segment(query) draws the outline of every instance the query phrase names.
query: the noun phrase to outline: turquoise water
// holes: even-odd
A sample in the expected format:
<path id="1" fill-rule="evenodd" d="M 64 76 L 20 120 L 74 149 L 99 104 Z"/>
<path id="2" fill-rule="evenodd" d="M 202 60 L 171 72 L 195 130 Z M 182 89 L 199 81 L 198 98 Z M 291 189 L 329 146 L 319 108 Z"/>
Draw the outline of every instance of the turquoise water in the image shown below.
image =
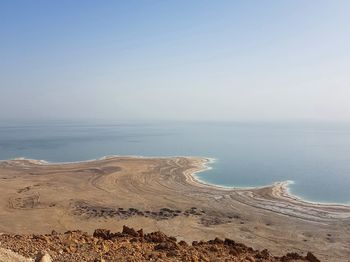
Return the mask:
<path id="1" fill-rule="evenodd" d="M 58 122 L 26 123 L 4 122 L 0 124 L 0 159 L 10 159 L 18 157 L 23 157 L 58 162 L 67 162 L 93 159 L 108 155 L 133 155 L 156 156 L 188 155 L 212 157 L 216 159 L 212 170 L 199 174 L 200 178 L 210 183 L 227 186 L 256 186 L 267 185 L 277 181 L 291 180 L 295 182 L 291 187 L 292 193 L 309 200 L 327 202 L 350 203 L 350 124 L 338 123 L 221 123 L 217 122 L 205 123 L 163 123 L 131 124 L 79 122 Z"/>

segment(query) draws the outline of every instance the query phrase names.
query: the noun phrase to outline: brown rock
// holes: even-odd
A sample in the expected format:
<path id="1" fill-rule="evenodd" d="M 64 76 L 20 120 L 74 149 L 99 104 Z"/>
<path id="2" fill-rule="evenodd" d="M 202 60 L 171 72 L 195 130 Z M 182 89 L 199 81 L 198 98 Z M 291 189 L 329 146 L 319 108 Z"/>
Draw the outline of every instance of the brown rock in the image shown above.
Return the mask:
<path id="1" fill-rule="evenodd" d="M 315 257 L 311 252 L 308 252 L 306 258 L 308 261 L 313 262 L 320 262 L 320 260 Z"/>
<path id="2" fill-rule="evenodd" d="M 209 240 L 208 243 L 211 244 L 222 244 L 225 242 L 223 240 L 219 238 L 215 238 L 214 240 Z"/>
<path id="3" fill-rule="evenodd" d="M 229 252 L 230 255 L 237 256 L 239 255 L 239 252 L 234 248 L 232 248 Z"/>
<path id="4" fill-rule="evenodd" d="M 140 237 L 144 237 L 144 234 L 143 229 L 138 230 L 137 232 Z"/>
<path id="5" fill-rule="evenodd" d="M 130 238 L 130 243 L 134 243 L 138 242 L 138 239 L 136 238 L 132 238 L 131 240 Z"/>
<path id="6" fill-rule="evenodd" d="M 299 260 L 304 259 L 301 255 L 298 254 L 293 252 L 294 253 L 287 253 L 285 256 L 281 257 L 281 260 L 284 261 L 288 261 L 292 259 L 296 260 L 299 259 Z"/>
<path id="7" fill-rule="evenodd" d="M 266 250 L 264 250 L 260 252 L 255 255 L 255 258 L 261 259 L 265 259 L 265 260 L 269 259 L 270 255 L 268 251 L 269 250 L 264 249 Z"/>
<path id="8" fill-rule="evenodd" d="M 148 241 L 151 242 L 156 243 L 160 243 L 168 241 L 168 237 L 163 233 L 159 231 L 155 232 L 153 232 L 149 234 L 146 234 L 144 238 Z"/>
<path id="9" fill-rule="evenodd" d="M 154 247 L 155 250 L 174 250 L 178 249 L 178 247 L 176 243 L 172 242 L 163 242 L 159 244 Z"/>
<path id="10" fill-rule="evenodd" d="M 235 245 L 235 241 L 227 238 L 224 240 L 224 244 L 230 246 L 234 246 Z"/>
<path id="11" fill-rule="evenodd" d="M 215 246 L 210 246 L 209 250 L 212 252 L 218 252 L 219 251 L 217 247 Z"/>
<path id="12" fill-rule="evenodd" d="M 181 246 L 185 247 L 189 245 L 184 241 L 182 239 L 178 244 Z"/>
<path id="13" fill-rule="evenodd" d="M 123 228 L 122 234 L 129 235 L 129 236 L 138 237 L 139 235 L 139 234 L 135 229 L 131 228 L 127 227 L 129 226 L 124 225 Z"/>
<path id="14" fill-rule="evenodd" d="M 42 253 L 39 253 L 36 258 L 35 261 L 36 262 L 52 262 L 51 256 L 47 253 L 46 252 Z"/>
<path id="15" fill-rule="evenodd" d="M 199 260 L 199 259 L 196 255 L 192 255 L 191 260 L 191 262 L 198 262 Z"/>
<path id="16" fill-rule="evenodd" d="M 255 262 L 255 259 L 253 258 L 254 257 L 248 256 L 245 258 L 247 262 Z"/>
<path id="17" fill-rule="evenodd" d="M 105 240 L 110 239 L 111 235 L 110 230 L 102 229 L 96 229 L 93 234 L 93 237 L 105 239 Z"/>
<path id="18" fill-rule="evenodd" d="M 175 250 L 171 250 L 167 252 L 166 256 L 169 257 L 176 257 L 178 254 L 179 253 Z"/>
<path id="19" fill-rule="evenodd" d="M 170 236 L 168 239 L 171 241 L 176 242 L 177 242 L 177 241 L 176 237 Z"/>

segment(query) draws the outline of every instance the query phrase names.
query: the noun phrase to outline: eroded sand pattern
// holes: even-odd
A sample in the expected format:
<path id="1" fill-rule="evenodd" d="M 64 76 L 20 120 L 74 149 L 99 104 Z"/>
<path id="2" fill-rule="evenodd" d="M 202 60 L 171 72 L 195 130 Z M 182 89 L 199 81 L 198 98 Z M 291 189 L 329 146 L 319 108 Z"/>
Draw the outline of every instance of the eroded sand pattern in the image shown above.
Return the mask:
<path id="1" fill-rule="evenodd" d="M 350 207 L 338 205 L 322 205 L 305 202 L 287 194 L 286 183 L 277 183 L 273 186 L 253 189 L 225 189 L 203 184 L 195 180 L 192 174 L 205 168 L 206 159 L 182 157 L 160 158 L 113 157 L 105 159 L 87 162 L 63 164 L 46 164 L 40 161 L 20 160 L 0 161 L 0 232 L 15 233 L 47 233 L 53 230 L 62 232 L 67 230 L 78 229 L 91 232 L 97 228 L 108 228 L 114 230 L 120 230 L 124 224 L 137 228 L 141 225 L 147 232 L 160 230 L 181 240 L 191 241 L 201 239 L 205 240 L 217 237 L 228 237 L 260 249 L 267 248 L 278 256 L 282 253 L 311 251 L 325 261 L 349 261 L 350 253 Z"/>

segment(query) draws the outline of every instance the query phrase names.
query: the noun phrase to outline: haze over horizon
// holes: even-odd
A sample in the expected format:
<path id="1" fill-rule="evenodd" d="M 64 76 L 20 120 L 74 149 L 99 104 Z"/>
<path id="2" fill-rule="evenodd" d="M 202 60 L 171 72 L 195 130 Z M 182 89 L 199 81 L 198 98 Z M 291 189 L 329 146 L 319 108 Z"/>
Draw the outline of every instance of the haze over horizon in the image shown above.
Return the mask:
<path id="1" fill-rule="evenodd" d="M 69 118 L 126 120 L 130 119 L 145 120 L 256 120 L 260 121 L 283 120 L 295 120 L 350 121 L 350 15 L 350 2 L 345 0 L 329 1 L 125 1 L 14 1 L 0 1 L 0 119 L 65 119 Z"/>

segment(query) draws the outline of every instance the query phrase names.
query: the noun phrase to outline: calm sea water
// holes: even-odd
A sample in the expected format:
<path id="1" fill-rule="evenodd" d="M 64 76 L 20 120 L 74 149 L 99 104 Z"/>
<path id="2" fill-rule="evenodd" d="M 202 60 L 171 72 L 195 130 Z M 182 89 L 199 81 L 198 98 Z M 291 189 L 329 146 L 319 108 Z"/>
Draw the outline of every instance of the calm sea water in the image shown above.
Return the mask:
<path id="1" fill-rule="evenodd" d="M 350 203 L 350 124 L 328 123 L 164 123 L 142 124 L 118 124 L 70 122 L 20 123 L 4 122 L 0 124 L 0 159 L 10 159 L 18 157 L 23 157 L 58 162 L 76 161 L 93 159 L 108 155 L 133 155 L 156 156 L 189 155 L 212 157 L 218 160 L 212 165 L 213 169 L 200 174 L 201 179 L 214 184 L 229 186 L 256 186 L 267 185 L 277 181 L 291 180 L 295 182 L 291 187 L 292 193 L 309 200 L 327 202 Z"/>

